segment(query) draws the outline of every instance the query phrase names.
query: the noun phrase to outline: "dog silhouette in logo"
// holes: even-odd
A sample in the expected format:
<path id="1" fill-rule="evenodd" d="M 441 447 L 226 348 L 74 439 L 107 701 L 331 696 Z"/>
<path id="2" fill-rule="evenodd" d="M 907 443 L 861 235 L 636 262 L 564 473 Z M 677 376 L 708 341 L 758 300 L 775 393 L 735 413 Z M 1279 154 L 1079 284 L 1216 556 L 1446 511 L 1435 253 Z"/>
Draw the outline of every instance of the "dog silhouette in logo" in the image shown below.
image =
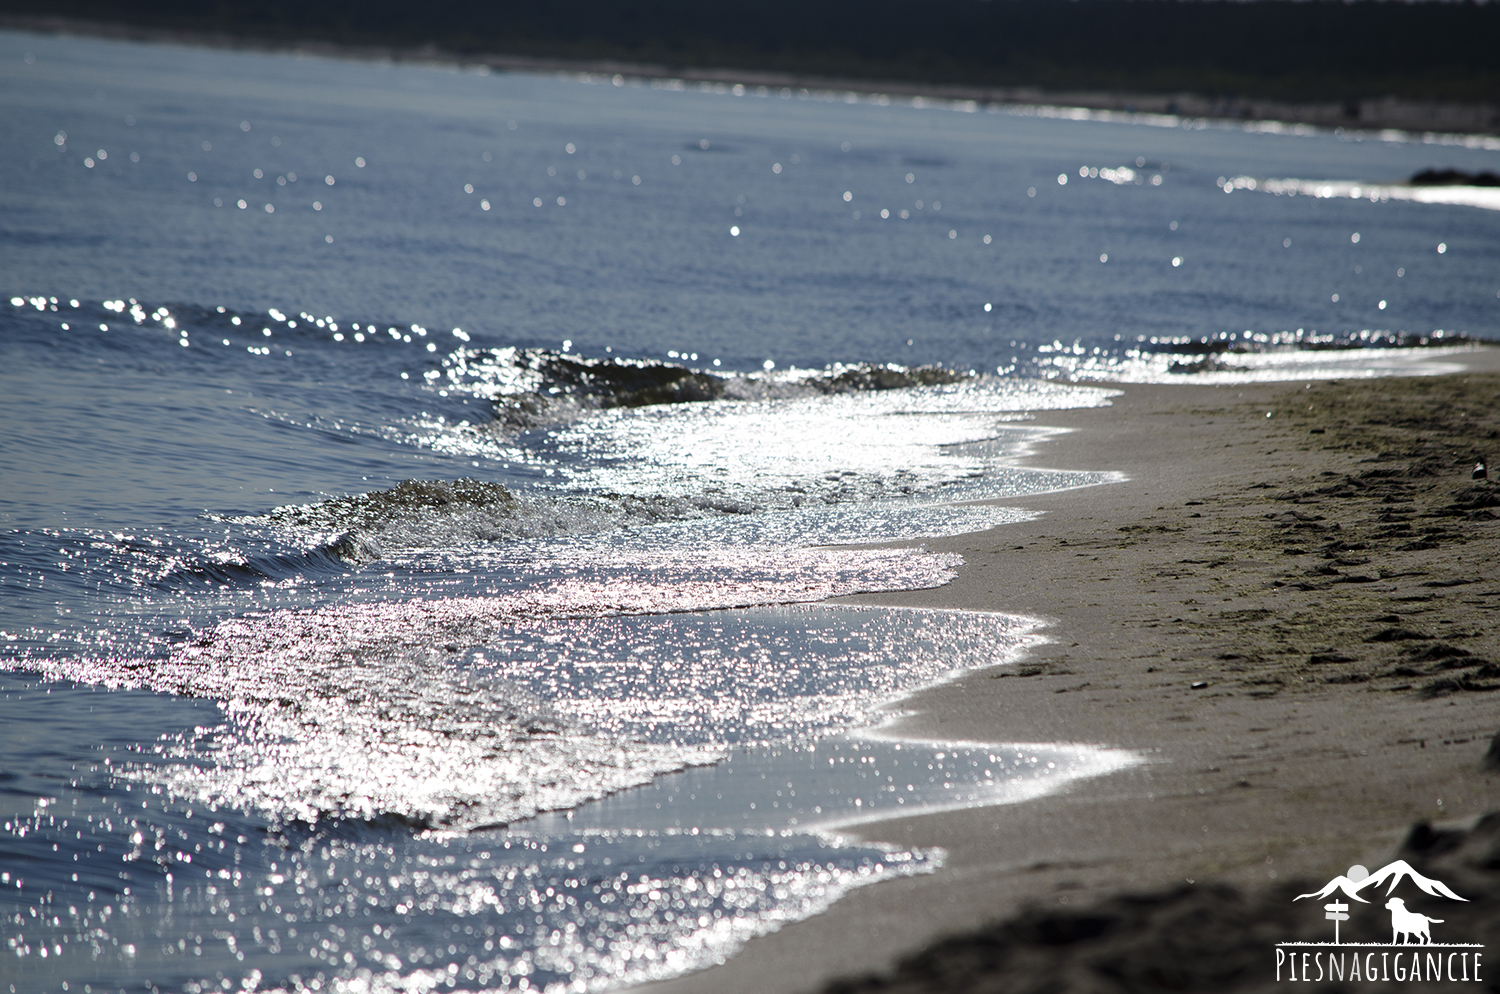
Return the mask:
<path id="1" fill-rule="evenodd" d="M 1426 944 L 1432 944 L 1429 923 L 1440 923 L 1444 920 L 1429 917 L 1419 913 L 1408 911 L 1402 898 L 1391 897 L 1384 906 L 1391 912 L 1393 933 L 1392 944 L 1421 941 Z"/>

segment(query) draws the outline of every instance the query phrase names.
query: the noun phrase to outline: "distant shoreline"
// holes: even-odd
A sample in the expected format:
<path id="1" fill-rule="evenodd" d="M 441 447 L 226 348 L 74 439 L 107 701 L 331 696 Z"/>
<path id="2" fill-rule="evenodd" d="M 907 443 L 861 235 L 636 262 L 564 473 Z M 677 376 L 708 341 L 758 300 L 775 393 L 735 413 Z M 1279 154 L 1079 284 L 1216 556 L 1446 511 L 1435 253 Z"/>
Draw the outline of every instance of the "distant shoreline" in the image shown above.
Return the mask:
<path id="1" fill-rule="evenodd" d="M 952 101 L 1013 108 L 1036 107 L 1125 114 L 1166 115 L 1180 118 L 1243 124 L 1270 123 L 1317 128 L 1371 131 L 1393 130 L 1425 135 L 1500 136 L 1500 104 L 1414 99 L 1391 96 L 1353 100 L 1296 101 L 1253 97 L 1216 97 L 1190 92 L 1165 93 L 922 82 L 711 66 L 672 65 L 611 59 L 571 59 L 486 52 L 458 53 L 431 46 L 411 47 L 354 44 L 312 39 L 280 39 L 67 18 L 0 14 L 0 29 L 238 50 L 309 55 L 318 57 L 479 68 L 500 72 L 562 73 L 621 77 L 636 80 L 672 80 L 687 83 Z"/>

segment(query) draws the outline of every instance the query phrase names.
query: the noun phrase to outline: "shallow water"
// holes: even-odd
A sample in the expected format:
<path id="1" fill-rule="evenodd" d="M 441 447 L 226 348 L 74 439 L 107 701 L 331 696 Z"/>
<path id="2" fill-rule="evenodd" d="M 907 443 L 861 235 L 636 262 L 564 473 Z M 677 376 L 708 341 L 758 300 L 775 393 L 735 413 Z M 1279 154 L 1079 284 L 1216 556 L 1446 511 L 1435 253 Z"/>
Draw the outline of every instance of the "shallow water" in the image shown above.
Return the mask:
<path id="1" fill-rule="evenodd" d="M 236 699 L 219 710 L 199 699 L 0 674 L 7 773 L 0 846 L 12 980 L 26 990 L 55 986 L 61 978 L 115 990 L 202 990 L 221 986 L 402 990 L 447 987 L 517 989 L 563 981 L 599 990 L 713 964 L 757 934 L 822 909 L 850 888 L 895 875 L 932 871 L 938 855 L 842 842 L 834 829 L 885 811 L 1017 802 L 1129 763 L 1128 756 L 1075 747 L 943 745 L 787 735 L 831 719 L 815 711 L 870 698 L 846 666 L 856 656 L 900 685 L 921 673 L 891 674 L 869 647 L 851 653 L 846 643 L 781 672 L 801 693 L 766 688 L 759 704 L 728 714 L 709 708 L 721 727 L 688 729 L 672 721 L 683 702 L 633 697 L 614 680 L 560 681 L 554 668 L 526 672 L 532 686 L 573 685 L 582 695 L 552 694 L 550 713 L 528 715 L 530 733 L 555 736 L 568 761 L 542 771 L 550 750 L 511 749 L 526 758 L 526 776 L 484 776 L 486 757 L 431 743 L 431 722 L 393 723 L 388 713 L 363 729 L 402 739 L 399 754 L 356 740 L 359 719 L 346 715 L 333 742 L 272 725 Z M 688 627 L 737 630 L 739 652 L 762 663 L 785 645 L 841 632 L 839 613 L 809 606 L 795 617 L 779 611 L 689 617 Z M 404 773 L 409 792 L 433 784 L 431 764 L 462 765 L 444 772 L 445 831 L 412 831 L 417 818 L 436 820 L 432 796 L 401 796 L 376 816 L 313 823 L 295 816 L 342 776 L 370 801 Z M 575 802 L 604 776 L 646 779 L 653 761 L 682 762 L 682 748 L 651 748 L 669 734 L 717 744 L 701 758 L 717 758 L 726 744 L 769 735 L 776 744 L 732 751 L 725 762 L 680 773 L 566 812 L 503 825 L 495 818 Z M 637 736 L 615 747 L 567 731 L 589 711 L 614 712 L 599 724 Z M 699 663 L 705 693 L 734 678 L 734 668 Z M 673 619 L 626 619 L 632 641 Z M 443 701 L 445 722 L 462 722 L 463 699 Z M 1017 625 L 975 617 L 987 637 Z M 867 610 L 861 625 L 883 629 L 891 619 Z M 952 632 L 911 611 L 905 623 Z M 818 679 L 837 681 L 841 694 L 818 694 Z M 100 740 L 98 726 L 131 729 Z M 503 694 L 512 709 L 529 688 Z M 846 725 L 860 716 L 848 710 L 830 720 Z M 647 685 L 654 676 L 617 663 Z M 249 721 L 261 726 L 243 739 L 235 734 Z M 1000 652 L 988 639 L 968 651 Z M 953 661 L 934 652 L 930 668 Z M 484 666 L 476 651 L 465 670 Z"/>
<path id="2" fill-rule="evenodd" d="M 822 910 L 852 887 L 939 867 L 943 854 L 848 842 L 842 829 L 896 812 L 1027 800 L 1115 770 L 1133 757 L 1090 745 L 902 742 L 876 728 L 904 694 L 967 670 L 1011 662 L 1041 635 L 1029 618 L 821 606 L 833 595 L 940 586 L 962 565 L 916 543 L 1029 519 L 1009 498 L 1107 484 L 1117 475 L 1023 467 L 1051 410 L 1109 403 L 1109 391 L 1067 381 L 1112 377 L 1191 380 L 1368 375 L 1408 368 L 1416 350 L 1371 347 L 1500 335 L 1494 210 L 1367 195 L 1431 165 L 1490 169 L 1494 150 L 1362 136 L 1225 129 L 1153 118 L 1070 120 L 886 100 L 456 71 L 0 33 L 0 290 L 0 812 L 0 982 L 20 990 L 610 989 L 714 964 L 754 936 Z M 1261 181 L 1306 176 L 1311 195 Z"/>

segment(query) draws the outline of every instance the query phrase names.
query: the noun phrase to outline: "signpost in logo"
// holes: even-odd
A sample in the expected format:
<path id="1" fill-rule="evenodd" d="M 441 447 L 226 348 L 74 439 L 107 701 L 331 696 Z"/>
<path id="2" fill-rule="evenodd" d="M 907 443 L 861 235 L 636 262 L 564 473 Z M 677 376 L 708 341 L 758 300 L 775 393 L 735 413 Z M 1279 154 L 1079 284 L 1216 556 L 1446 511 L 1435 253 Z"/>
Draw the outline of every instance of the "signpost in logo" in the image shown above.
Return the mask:
<path id="1" fill-rule="evenodd" d="M 1339 946 L 1339 922 L 1349 920 L 1349 905 L 1339 902 L 1334 902 L 1325 905 L 1325 918 L 1335 922 L 1335 937 L 1334 944 Z"/>
<path id="2" fill-rule="evenodd" d="M 1297 896 L 1296 902 L 1307 898 L 1325 899 L 1338 893 L 1360 904 L 1371 904 L 1360 892 L 1376 891 L 1385 884 L 1383 908 L 1390 912 L 1391 942 L 1340 941 L 1340 923 L 1350 921 L 1351 905 L 1337 899 L 1324 905 L 1325 919 L 1334 922 L 1333 942 L 1289 942 L 1276 945 L 1277 980 L 1310 981 L 1414 981 L 1481 982 L 1483 944 L 1435 942 L 1431 926 L 1444 924 L 1444 919 L 1408 909 L 1404 898 L 1393 895 L 1399 884 L 1411 884 L 1424 895 L 1462 902 L 1467 901 L 1438 880 L 1423 876 L 1403 860 L 1397 860 L 1372 873 L 1358 864 L 1327 883 L 1320 891 Z"/>

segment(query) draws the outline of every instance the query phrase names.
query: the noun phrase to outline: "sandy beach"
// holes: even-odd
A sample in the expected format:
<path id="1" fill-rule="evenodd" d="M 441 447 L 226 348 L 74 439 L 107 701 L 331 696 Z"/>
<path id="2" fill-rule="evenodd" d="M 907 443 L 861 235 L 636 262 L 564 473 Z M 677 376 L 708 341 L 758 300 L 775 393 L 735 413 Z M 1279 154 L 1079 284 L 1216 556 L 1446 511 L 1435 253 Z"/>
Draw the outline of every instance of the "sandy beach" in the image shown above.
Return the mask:
<path id="1" fill-rule="evenodd" d="M 1044 512 L 1037 520 L 927 545 L 966 557 L 959 580 L 941 589 L 854 599 L 866 603 L 1007 612 L 1045 619 L 1049 641 L 1018 664 L 973 673 L 907 700 L 901 732 L 947 740 L 1092 743 L 1138 751 L 1142 764 L 1038 801 L 884 821 L 862 830 L 862 838 L 947 850 L 940 872 L 858 890 L 822 914 L 755 941 L 722 967 L 651 988 L 653 992 L 1246 989 L 1272 986 L 1273 945 L 1325 924 L 1290 901 L 1355 863 L 1379 866 L 1401 854 L 1475 897 L 1450 917 L 1476 943 L 1495 932 L 1499 826 L 1475 818 L 1500 807 L 1500 772 L 1484 763 L 1497 729 L 1500 646 L 1500 484 L 1470 478 L 1476 458 L 1500 459 L 1500 349 L 1463 355 L 1469 373 L 1435 377 L 1222 386 L 1123 386 L 1112 407 L 1041 415 L 1037 424 L 1069 429 L 1040 445 L 1028 465 L 1125 472 L 1128 482 L 1013 502 Z"/>
<path id="2" fill-rule="evenodd" d="M 656 981 L 661 991 L 1226 990 L 1266 984 L 1277 943 L 1332 934 L 1316 902 L 1291 900 L 1353 867 L 1407 859 L 1474 899 L 1437 915 L 1441 941 L 1495 934 L 1497 777 L 1481 764 L 1500 724 L 1496 482 L 1470 478 L 1476 458 L 1500 459 L 1500 338 L 1493 213 L 1465 186 L 1418 194 L 1405 177 L 1482 178 L 1500 138 L 1249 125 L 1268 109 L 1227 100 L 1154 106 L 1100 91 L 1098 113 L 1042 106 L 1067 94 L 961 90 L 703 67 L 520 59 L 409 32 L 361 36 L 367 48 L 304 46 L 295 30 L 244 38 L 0 18 L 0 77 L 13 140 L 1 144 L 5 443 L 0 452 L 0 921 L 10 994 L 115 990 L 617 990 Z M 1207 378 L 1362 375 L 1426 362 L 1430 377 L 1211 386 Z M 1099 410 L 1100 393 L 1041 379 L 1171 379 L 1120 387 Z M 1345 936 L 1390 937 L 1378 904 L 1347 922 Z M 1341 101 L 1328 120 L 1369 129 L 1375 119 Z"/>

